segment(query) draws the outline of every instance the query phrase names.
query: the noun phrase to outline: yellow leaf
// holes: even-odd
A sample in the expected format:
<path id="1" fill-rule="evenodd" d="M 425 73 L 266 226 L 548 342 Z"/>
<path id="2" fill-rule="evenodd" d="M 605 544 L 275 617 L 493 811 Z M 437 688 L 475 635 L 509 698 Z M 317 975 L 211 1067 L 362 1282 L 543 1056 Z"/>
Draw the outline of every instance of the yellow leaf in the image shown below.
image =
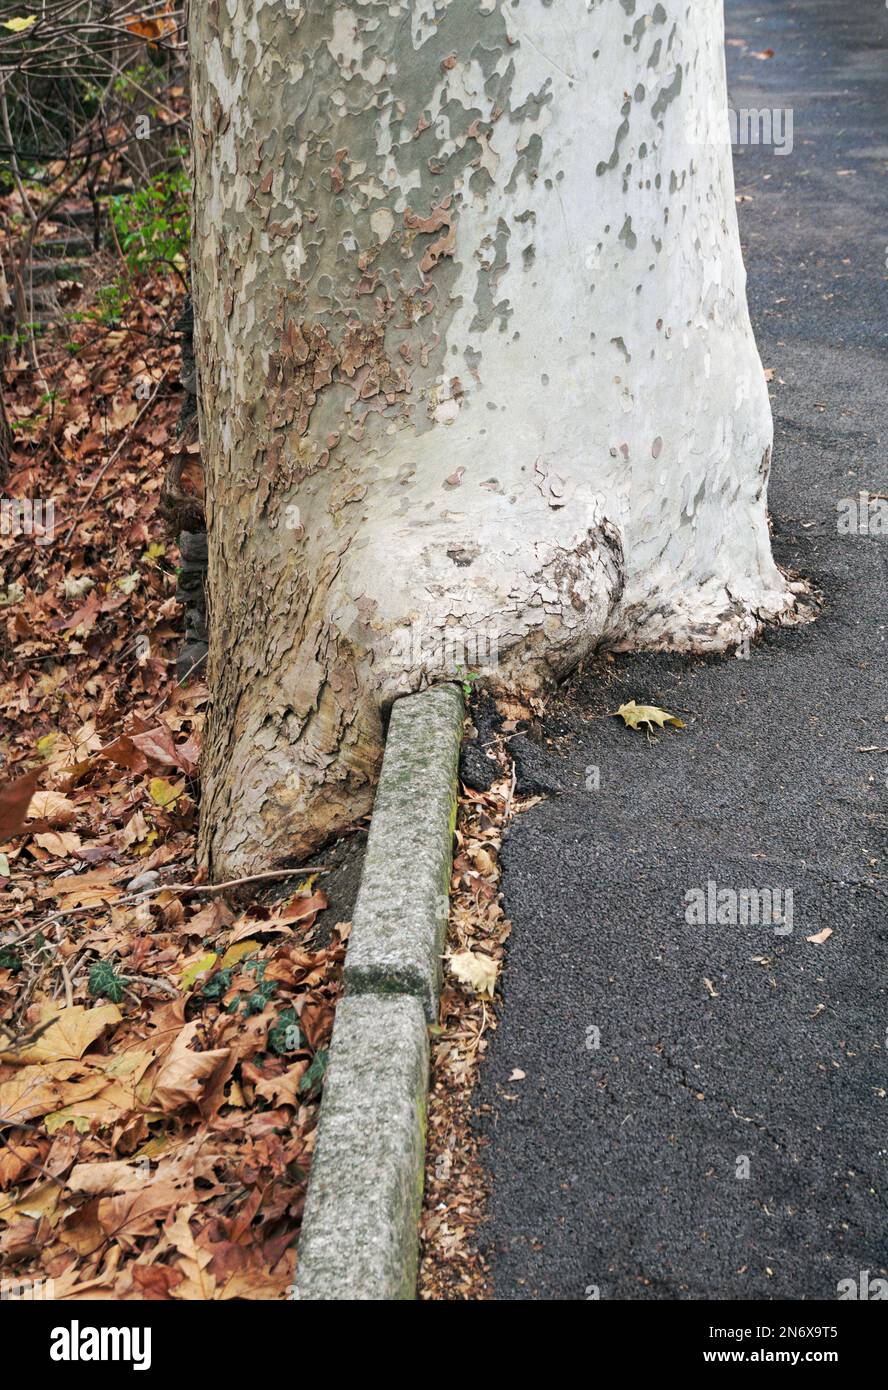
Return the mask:
<path id="1" fill-rule="evenodd" d="M 237 964 L 252 952 L 260 949 L 261 943 L 257 940 L 246 939 L 232 946 L 226 951 L 220 963 L 220 968 L 224 969 Z"/>
<path id="2" fill-rule="evenodd" d="M 31 16 L 23 17 L 15 17 L 9 20 L 3 22 L 2 27 L 15 33 L 23 32 L 32 26 L 36 22 L 37 16 Z"/>
<path id="3" fill-rule="evenodd" d="M 17 1050 L 0 1053 L 0 1060 L 14 1061 L 20 1063 L 37 1064 L 62 1060 L 79 1060 L 87 1049 L 107 1027 L 121 1020 L 122 1016 L 115 1004 L 108 1003 L 91 1008 L 78 1005 L 62 1008 L 55 1005 L 48 1006 L 41 1019 L 41 1026 L 56 1015 L 50 1025 L 32 1045 Z"/>
<path id="4" fill-rule="evenodd" d="M 153 802 L 160 807 L 174 806 L 177 799 L 185 789 L 184 779 L 174 784 L 162 778 L 156 777 L 149 782 L 149 794 Z"/>
<path id="5" fill-rule="evenodd" d="M 467 984 L 477 992 L 493 998 L 498 970 L 497 962 L 487 956 L 468 950 L 457 953 L 449 958 L 450 969 L 457 979 Z"/>
<path id="6" fill-rule="evenodd" d="M 153 560 L 161 557 L 165 555 L 165 544 L 158 542 L 151 542 L 148 546 L 143 555 L 143 559 L 148 560 Z"/>
<path id="7" fill-rule="evenodd" d="M 137 1150 L 132 1155 L 134 1161 L 144 1157 L 153 1158 L 159 1157 L 169 1146 L 170 1140 L 164 1136 L 158 1136 L 149 1140 Z"/>
<path id="8" fill-rule="evenodd" d="M 642 724 L 647 724 L 651 733 L 655 724 L 662 728 L 667 723 L 679 728 L 686 727 L 683 721 L 658 707 L 646 705 L 639 705 L 633 700 L 620 706 L 615 717 L 620 716 L 624 719 L 626 726 L 638 730 Z"/>
<path id="9" fill-rule="evenodd" d="M 0 1123 L 7 1125 L 19 1124 L 54 1111 L 60 1107 L 89 1099 L 105 1088 L 108 1080 L 100 1074 L 91 1074 L 78 1081 L 69 1079 L 80 1070 L 76 1063 L 68 1062 L 55 1067 L 39 1066 L 24 1066 L 0 1086 Z"/>
<path id="10" fill-rule="evenodd" d="M 140 1078 L 153 1059 L 153 1054 L 128 1048 L 125 1053 L 105 1059 L 101 1059 L 103 1063 L 102 1069 L 106 1075 L 120 1079 L 123 1078 L 136 1079 Z M 100 1059 L 96 1059 L 97 1065 Z"/>
<path id="11" fill-rule="evenodd" d="M 53 1217 L 57 1218 L 56 1213 L 61 1199 L 62 1189 L 57 1182 L 47 1182 L 32 1189 L 17 1201 L 13 1193 L 6 1199 L 0 1199 L 0 1221 L 8 1223 L 17 1217 L 27 1217 L 34 1220 L 46 1218 L 54 1224 Z"/>
<path id="12" fill-rule="evenodd" d="M 73 1106 L 47 1115 L 44 1121 L 44 1126 L 48 1134 L 51 1135 L 71 1122 L 78 1133 L 88 1133 L 92 1126 L 92 1120 L 90 1116 L 77 1113 L 77 1107 Z"/>
<path id="13" fill-rule="evenodd" d="M 180 986 L 184 992 L 192 989 L 198 977 L 214 967 L 218 958 L 216 954 L 212 952 L 201 956 L 189 964 L 181 974 Z"/>
<path id="14" fill-rule="evenodd" d="M 39 756 L 46 760 L 50 759 L 53 753 L 55 745 L 59 737 L 59 733 L 52 733 L 44 736 L 39 739 L 36 746 Z"/>

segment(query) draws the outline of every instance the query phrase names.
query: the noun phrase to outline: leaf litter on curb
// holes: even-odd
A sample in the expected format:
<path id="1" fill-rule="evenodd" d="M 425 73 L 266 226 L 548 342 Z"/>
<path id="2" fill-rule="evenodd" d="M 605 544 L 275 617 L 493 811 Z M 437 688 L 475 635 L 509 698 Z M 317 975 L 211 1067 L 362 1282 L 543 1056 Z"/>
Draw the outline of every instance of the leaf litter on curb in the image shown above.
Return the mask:
<path id="1" fill-rule="evenodd" d="M 515 801 L 512 769 L 499 734 L 495 752 L 501 775 L 485 793 L 461 785 L 458 807 L 446 955 L 447 969 L 441 995 L 439 1024 L 432 1037 L 424 1200 L 420 1231 L 421 1248 L 417 1295 L 423 1300 L 486 1300 L 492 1297 L 489 1273 L 479 1249 L 479 1230 L 487 1216 L 488 1180 L 480 1158 L 480 1143 L 474 1121 L 474 1089 L 496 1019 L 492 997 L 511 929 L 500 900 L 500 853 L 503 831 L 512 815 L 539 803 L 540 796 Z M 499 702 L 503 733 L 514 732 L 514 718 L 526 719 L 530 711 Z"/>
<path id="2" fill-rule="evenodd" d="M 498 972 L 497 962 L 481 952 L 466 950 L 447 957 L 447 962 L 452 975 L 478 993 L 493 999 Z"/>

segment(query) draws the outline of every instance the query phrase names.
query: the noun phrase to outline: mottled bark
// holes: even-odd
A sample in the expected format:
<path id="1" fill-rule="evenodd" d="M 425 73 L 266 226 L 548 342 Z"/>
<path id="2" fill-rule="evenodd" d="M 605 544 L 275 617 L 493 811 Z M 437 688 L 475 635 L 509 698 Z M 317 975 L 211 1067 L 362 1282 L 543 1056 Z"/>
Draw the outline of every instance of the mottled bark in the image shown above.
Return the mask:
<path id="1" fill-rule="evenodd" d="M 194 286 L 209 538 L 211 714 L 204 772 L 203 852 L 214 874 L 229 874 L 307 852 L 370 806 L 382 748 L 384 711 L 394 697 L 472 667 L 505 687 L 537 688 L 562 675 L 597 644 L 723 649 L 791 606 L 792 597 L 771 558 L 765 514 L 772 424 L 764 378 L 748 320 L 727 133 L 707 120 L 726 107 L 721 0 L 519 0 L 359 0 L 201 0 L 191 6 L 195 188 Z"/>

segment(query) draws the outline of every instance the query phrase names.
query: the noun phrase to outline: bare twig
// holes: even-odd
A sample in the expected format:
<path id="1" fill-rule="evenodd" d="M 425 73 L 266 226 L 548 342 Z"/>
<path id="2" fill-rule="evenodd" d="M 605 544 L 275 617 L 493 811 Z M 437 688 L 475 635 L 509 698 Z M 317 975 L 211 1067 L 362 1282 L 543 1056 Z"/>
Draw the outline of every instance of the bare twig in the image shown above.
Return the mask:
<path id="1" fill-rule="evenodd" d="M 213 893 L 257 882 L 314 874 L 325 874 L 331 872 L 328 866 L 310 866 L 305 868 L 297 867 L 266 872 L 226 881 L 218 884 L 195 885 L 181 884 L 172 884 L 160 885 L 145 890 L 134 896 L 138 898 L 162 891 L 170 891 L 179 894 L 190 894 Z"/>

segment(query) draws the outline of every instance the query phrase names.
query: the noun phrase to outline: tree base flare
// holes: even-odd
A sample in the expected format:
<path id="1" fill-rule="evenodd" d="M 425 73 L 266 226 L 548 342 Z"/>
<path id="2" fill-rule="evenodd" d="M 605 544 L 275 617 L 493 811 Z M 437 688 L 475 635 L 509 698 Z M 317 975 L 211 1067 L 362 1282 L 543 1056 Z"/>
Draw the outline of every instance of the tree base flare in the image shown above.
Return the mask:
<path id="1" fill-rule="evenodd" d="M 393 700 L 442 682 L 480 683 L 498 696 L 522 701 L 550 690 L 595 650 L 667 650 L 711 654 L 741 648 L 771 625 L 788 626 L 810 621 L 817 613 L 817 599 L 806 581 L 786 579 L 775 566 L 770 585 L 739 594 L 716 582 L 669 598 L 669 604 L 623 602 L 622 550 L 615 529 L 604 523 L 588 540 L 586 551 L 560 570 L 574 604 L 560 592 L 540 606 L 536 587 L 516 605 L 517 582 L 497 609 L 505 638 L 492 625 L 485 586 L 479 595 L 468 586 L 437 593 L 437 609 L 430 604 L 417 620 L 394 623 L 365 646 L 336 644 L 342 665 L 327 665 L 305 719 L 295 722 L 292 664 L 262 684 L 273 690 L 290 689 L 289 703 L 260 707 L 252 700 L 253 722 L 208 779 L 202 826 L 202 855 L 214 878 L 231 877 L 269 867 L 303 861 L 370 812 L 383 754 L 387 721 Z M 302 655 L 303 677 L 317 668 Z"/>

